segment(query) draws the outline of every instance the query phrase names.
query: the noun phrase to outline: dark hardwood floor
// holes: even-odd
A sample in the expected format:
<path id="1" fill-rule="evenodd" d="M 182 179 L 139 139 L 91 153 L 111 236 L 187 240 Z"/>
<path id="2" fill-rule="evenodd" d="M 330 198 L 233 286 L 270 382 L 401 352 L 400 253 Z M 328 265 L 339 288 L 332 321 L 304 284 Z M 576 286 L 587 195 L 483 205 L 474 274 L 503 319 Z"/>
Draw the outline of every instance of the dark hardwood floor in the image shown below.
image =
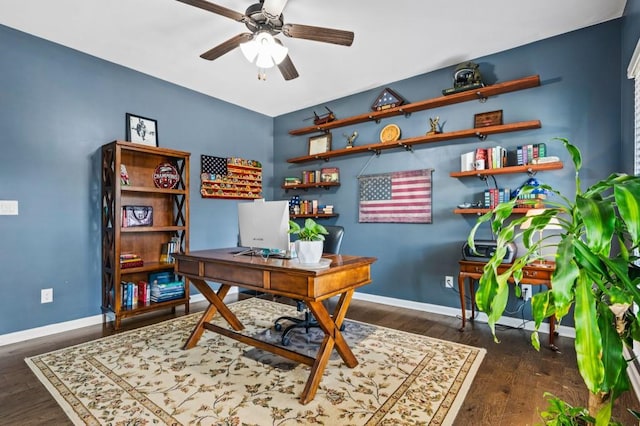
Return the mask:
<path id="1" fill-rule="evenodd" d="M 455 425 L 525 426 L 539 424 L 538 407 L 546 406 L 542 393 L 548 391 L 575 405 L 586 405 L 588 394 L 577 371 L 572 339 L 560 337 L 555 340 L 562 353 L 557 353 L 545 348 L 538 352 L 531 348 L 528 331 L 504 328 L 498 331 L 501 343 L 495 344 L 486 323 L 469 324 L 465 332 L 459 332 L 460 319 L 355 300 L 349 310 L 348 317 L 355 320 L 488 349 L 487 353 L 456 419 Z M 58 405 L 24 362 L 23 358 L 96 339 L 114 333 L 110 328 L 99 325 L 0 347 L 0 425 L 66 425 L 71 423 Z M 625 408 L 639 409 L 640 405 L 633 392 L 628 392 L 618 400 L 614 413 L 616 419 L 626 425 L 638 424 Z M 123 321 L 123 331 L 135 328 L 175 316 L 169 313 Z M 204 302 L 192 304 L 192 313 L 204 309 Z M 547 335 L 541 335 L 541 341 L 546 342 Z M 181 310 L 174 315 L 182 315 Z"/>

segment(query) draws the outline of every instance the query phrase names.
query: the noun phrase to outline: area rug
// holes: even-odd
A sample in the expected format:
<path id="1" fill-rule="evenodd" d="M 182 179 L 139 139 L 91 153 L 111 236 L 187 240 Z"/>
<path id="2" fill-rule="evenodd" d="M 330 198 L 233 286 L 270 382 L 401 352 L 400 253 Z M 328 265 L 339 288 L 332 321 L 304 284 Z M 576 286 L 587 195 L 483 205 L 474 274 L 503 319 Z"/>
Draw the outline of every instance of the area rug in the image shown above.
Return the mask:
<path id="1" fill-rule="evenodd" d="M 345 321 L 344 335 L 359 362 L 354 369 L 347 368 L 335 351 L 325 371 L 315 399 L 306 405 L 300 405 L 298 398 L 304 387 L 310 368 L 206 330 L 195 349 L 183 350 L 182 346 L 201 315 L 198 313 L 26 359 L 26 362 L 75 424 L 182 425 L 295 425 L 306 424 L 347 425 L 408 424 L 443 425 L 452 423 L 485 354 L 482 349 L 349 320 Z M 256 298 L 230 303 L 230 308 L 244 324 L 248 334 L 276 341 L 280 334 L 273 329 L 273 320 L 282 315 L 297 315 L 295 307 Z M 301 330 L 295 333 L 289 348 L 314 357 L 322 337 L 321 331 L 312 329 L 308 334 Z M 217 315 L 213 322 L 222 325 L 227 324 Z"/>

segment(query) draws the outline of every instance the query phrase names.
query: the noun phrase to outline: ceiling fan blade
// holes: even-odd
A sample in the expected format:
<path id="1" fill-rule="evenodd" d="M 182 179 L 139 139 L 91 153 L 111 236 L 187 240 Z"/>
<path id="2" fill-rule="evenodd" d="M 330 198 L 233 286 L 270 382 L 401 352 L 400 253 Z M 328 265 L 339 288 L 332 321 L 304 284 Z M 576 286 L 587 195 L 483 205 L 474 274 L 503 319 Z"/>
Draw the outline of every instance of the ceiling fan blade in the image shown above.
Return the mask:
<path id="1" fill-rule="evenodd" d="M 297 78 L 299 75 L 288 54 L 283 61 L 277 65 L 280 71 L 285 80 L 291 80 Z"/>
<path id="2" fill-rule="evenodd" d="M 244 21 L 245 15 L 241 13 L 235 11 L 222 6 L 217 5 L 204 0 L 177 0 L 177 1 L 196 7 L 215 13 L 222 16 L 227 17 L 240 22 Z"/>
<path id="3" fill-rule="evenodd" d="M 265 16 L 266 17 L 271 20 L 274 20 L 279 18 L 288 0 L 265 0 L 262 7 L 262 11 Z"/>
<path id="4" fill-rule="evenodd" d="M 286 36 L 293 38 L 298 38 L 322 42 L 348 46 L 351 46 L 354 38 L 354 32 L 341 30 L 297 24 L 285 24 L 282 29 L 282 33 Z"/>
<path id="5" fill-rule="evenodd" d="M 201 58 L 209 60 L 214 60 L 221 56 L 238 47 L 242 43 L 249 41 L 254 35 L 250 33 L 241 33 L 224 42 L 204 53 L 200 55 Z"/>

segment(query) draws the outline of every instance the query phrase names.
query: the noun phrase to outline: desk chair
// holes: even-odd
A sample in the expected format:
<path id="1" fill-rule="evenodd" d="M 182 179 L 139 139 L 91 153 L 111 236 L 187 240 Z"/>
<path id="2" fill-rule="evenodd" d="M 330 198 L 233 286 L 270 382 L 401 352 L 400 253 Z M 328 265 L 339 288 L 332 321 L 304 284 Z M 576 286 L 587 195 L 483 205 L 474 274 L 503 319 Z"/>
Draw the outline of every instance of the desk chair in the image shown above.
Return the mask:
<path id="1" fill-rule="evenodd" d="M 283 326 L 279 322 L 286 320 L 294 323 L 283 330 L 281 340 L 283 345 L 288 346 L 290 342 L 290 333 L 297 328 L 304 328 L 308 334 L 310 328 L 319 326 L 312 313 L 306 307 L 303 301 L 296 300 L 297 310 L 301 312 L 304 311 L 304 317 L 300 318 L 287 316 L 282 316 L 275 320 L 274 327 L 276 331 L 281 331 Z M 344 228 L 341 226 L 324 226 L 329 234 L 325 236 L 323 251 L 324 253 L 339 254 L 344 233 Z"/>

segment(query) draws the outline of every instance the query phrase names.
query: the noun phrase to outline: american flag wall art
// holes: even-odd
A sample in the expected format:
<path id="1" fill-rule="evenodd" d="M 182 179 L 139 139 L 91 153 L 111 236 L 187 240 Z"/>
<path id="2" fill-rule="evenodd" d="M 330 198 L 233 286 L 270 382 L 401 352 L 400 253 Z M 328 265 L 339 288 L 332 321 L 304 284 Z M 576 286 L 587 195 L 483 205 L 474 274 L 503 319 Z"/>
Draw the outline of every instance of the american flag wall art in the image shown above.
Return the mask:
<path id="1" fill-rule="evenodd" d="M 359 176 L 359 222 L 398 223 L 432 223 L 432 175 L 433 169 L 418 170 L 395 172 L 380 174 Z"/>

